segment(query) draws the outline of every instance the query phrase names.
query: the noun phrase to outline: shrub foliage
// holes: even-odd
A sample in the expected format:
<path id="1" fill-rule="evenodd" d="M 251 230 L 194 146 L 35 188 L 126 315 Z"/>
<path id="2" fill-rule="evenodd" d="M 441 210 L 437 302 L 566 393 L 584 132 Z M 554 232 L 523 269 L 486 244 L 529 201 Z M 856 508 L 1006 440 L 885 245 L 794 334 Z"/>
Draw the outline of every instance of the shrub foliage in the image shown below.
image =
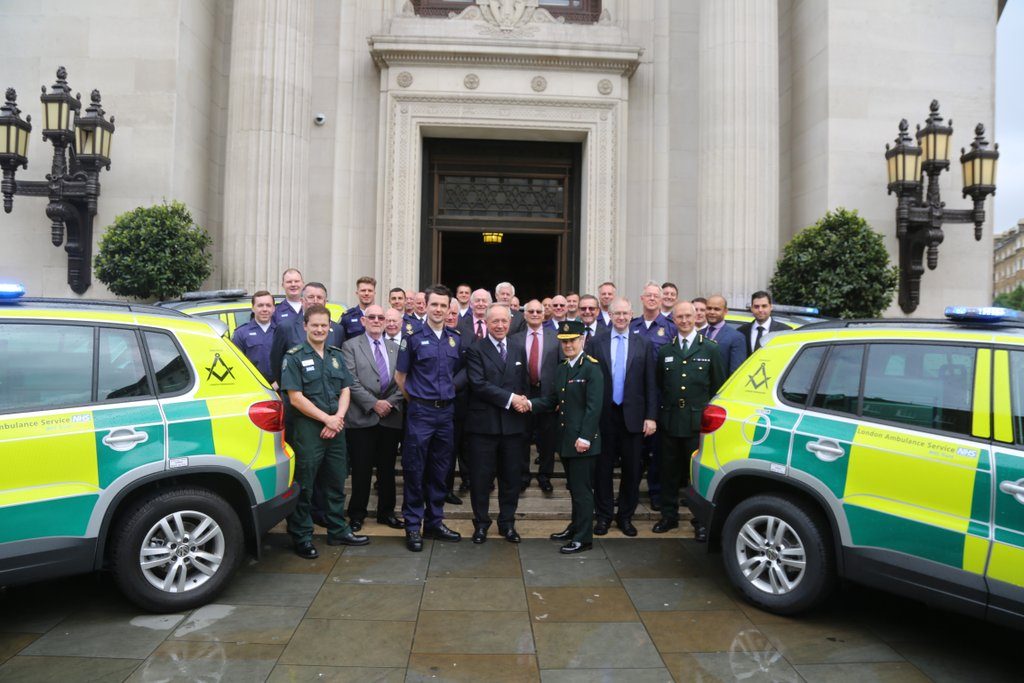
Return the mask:
<path id="1" fill-rule="evenodd" d="M 212 272 L 212 256 L 208 250 L 213 242 L 206 230 L 195 224 L 187 207 L 181 202 L 174 201 L 150 207 L 140 207 L 116 217 L 113 225 L 109 226 L 100 241 L 94 266 L 96 275 L 115 295 L 143 299 L 165 299 L 176 298 L 186 291 L 198 289 Z"/>
<path id="2" fill-rule="evenodd" d="M 801 230 L 786 246 L 770 283 L 770 290 L 777 301 L 788 304 L 815 306 L 825 315 L 844 318 L 876 318 L 890 305 L 898 280 L 898 269 L 889 263 L 889 255 L 882 239 L 857 212 L 840 208 L 829 212 L 814 225 Z"/>

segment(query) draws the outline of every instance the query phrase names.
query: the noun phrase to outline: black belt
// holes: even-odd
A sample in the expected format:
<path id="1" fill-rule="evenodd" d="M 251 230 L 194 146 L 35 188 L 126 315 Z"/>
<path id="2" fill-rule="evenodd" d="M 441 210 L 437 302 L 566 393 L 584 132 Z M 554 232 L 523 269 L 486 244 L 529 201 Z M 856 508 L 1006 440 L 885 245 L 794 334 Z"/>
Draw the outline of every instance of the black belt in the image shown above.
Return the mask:
<path id="1" fill-rule="evenodd" d="M 444 408 L 450 405 L 455 401 L 451 400 L 440 400 L 424 399 L 410 396 L 411 401 L 418 403 L 431 406 L 439 409 Z"/>

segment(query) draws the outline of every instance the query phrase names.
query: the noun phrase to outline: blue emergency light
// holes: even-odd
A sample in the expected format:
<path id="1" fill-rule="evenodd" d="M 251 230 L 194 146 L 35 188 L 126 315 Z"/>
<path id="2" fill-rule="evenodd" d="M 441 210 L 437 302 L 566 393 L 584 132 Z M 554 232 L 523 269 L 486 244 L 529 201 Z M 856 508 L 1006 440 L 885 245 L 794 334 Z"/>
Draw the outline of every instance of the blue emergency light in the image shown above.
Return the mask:
<path id="1" fill-rule="evenodd" d="M 0 300 L 10 300 L 17 299 L 25 295 L 25 291 L 24 284 L 9 282 L 0 282 Z"/>
<path id="2" fill-rule="evenodd" d="M 779 304 L 773 306 L 773 312 L 780 313 L 812 315 L 819 315 L 820 311 L 817 307 L 798 306 L 792 305 Z"/>
<path id="3" fill-rule="evenodd" d="M 982 307 L 950 306 L 945 309 L 945 316 L 951 320 L 973 322 L 1018 322 L 1024 320 L 1024 314 L 1017 310 L 1000 307 Z"/>

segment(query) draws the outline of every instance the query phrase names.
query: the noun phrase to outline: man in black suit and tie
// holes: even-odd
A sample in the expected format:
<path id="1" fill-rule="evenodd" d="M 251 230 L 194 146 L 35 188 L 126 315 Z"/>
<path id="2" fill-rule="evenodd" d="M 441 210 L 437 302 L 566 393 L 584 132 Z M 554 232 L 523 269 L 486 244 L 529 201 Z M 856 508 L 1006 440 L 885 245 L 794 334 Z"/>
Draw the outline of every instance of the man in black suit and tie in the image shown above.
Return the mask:
<path id="1" fill-rule="evenodd" d="M 641 334 L 630 334 L 631 303 L 623 298 L 615 298 L 610 307 L 612 326 L 610 331 L 596 337 L 589 347 L 589 353 L 598 360 L 604 379 L 604 396 L 600 425 L 602 448 L 595 465 L 595 535 L 605 535 L 613 518 L 622 532 L 631 537 L 638 533 L 631 521 L 639 500 L 639 486 L 642 470 L 642 439 L 655 433 L 659 403 L 655 371 L 655 359 L 649 343 Z M 618 513 L 614 514 L 613 470 L 616 459 L 621 458 L 621 478 L 618 497 Z"/>
<path id="2" fill-rule="evenodd" d="M 707 298 L 707 306 L 706 319 L 708 324 L 703 335 L 717 343 L 720 356 L 725 366 L 727 376 L 732 374 L 747 357 L 746 341 L 742 334 L 728 325 L 725 320 L 725 316 L 728 309 L 726 300 L 721 294 L 715 294 Z"/>
<path id="3" fill-rule="evenodd" d="M 465 428 L 471 466 L 471 499 L 474 516 L 473 543 L 485 543 L 491 520 L 488 510 L 490 487 L 497 473 L 499 506 L 498 530 L 508 542 L 519 543 L 521 538 L 514 528 L 515 514 L 518 504 L 522 453 L 525 440 L 528 380 L 526 354 L 522 346 L 509 344 L 507 338 L 512 313 L 504 303 L 494 303 L 486 311 L 487 336 L 474 342 L 466 354 L 467 375 L 471 394 Z"/>
<path id="4" fill-rule="evenodd" d="M 492 301 L 491 293 L 484 289 L 473 290 L 470 300 L 470 308 L 469 313 L 459 319 L 457 328 L 463 340 L 468 343 L 476 339 L 483 339 L 487 335 L 485 314 Z"/>
<path id="5" fill-rule="evenodd" d="M 597 298 L 592 295 L 586 294 L 580 298 L 578 306 L 580 320 L 584 325 L 585 348 L 589 348 L 589 346 L 598 335 L 607 335 L 609 328 L 602 326 L 599 322 L 599 304 Z"/>
<path id="6" fill-rule="evenodd" d="M 348 507 L 349 524 L 356 532 L 362 528 L 367 512 L 372 472 L 376 467 L 378 486 L 377 522 L 400 530 L 405 524 L 395 516 L 396 493 L 395 464 L 402 433 L 405 400 L 394 378 L 399 346 L 384 338 L 384 310 L 374 303 L 367 307 L 360 319 L 366 333 L 348 340 L 342 347 L 342 355 L 353 380 L 350 405 L 345 417 L 345 428 L 352 479 L 352 491 Z"/>
<path id="7" fill-rule="evenodd" d="M 524 330 L 526 326 L 525 319 L 522 313 L 513 309 L 512 303 L 515 296 L 515 287 L 509 282 L 501 282 L 495 286 L 494 300 L 499 303 L 503 303 L 508 306 L 511 313 L 511 319 L 509 329 L 509 335 L 515 334 Z"/>
<path id="8" fill-rule="evenodd" d="M 772 297 L 767 291 L 756 291 L 751 298 L 750 310 L 756 320 L 740 326 L 737 331 L 744 337 L 748 357 L 761 347 L 765 336 L 772 332 L 790 330 L 788 326 L 772 319 Z"/>
<path id="9" fill-rule="evenodd" d="M 527 302 L 523 307 L 527 327 L 525 331 L 510 337 L 509 346 L 523 348 L 527 359 L 528 399 L 542 396 L 554 382 L 556 366 L 561 359 L 560 345 L 553 330 L 544 322 L 544 308 L 540 301 L 534 299 Z M 530 412 L 528 416 L 526 433 L 537 437 L 537 447 L 540 463 L 537 477 L 541 490 L 550 494 L 553 490 L 550 480 L 553 471 L 556 442 L 555 413 L 536 413 Z M 525 491 L 531 481 L 529 437 L 522 447 L 520 491 Z"/>

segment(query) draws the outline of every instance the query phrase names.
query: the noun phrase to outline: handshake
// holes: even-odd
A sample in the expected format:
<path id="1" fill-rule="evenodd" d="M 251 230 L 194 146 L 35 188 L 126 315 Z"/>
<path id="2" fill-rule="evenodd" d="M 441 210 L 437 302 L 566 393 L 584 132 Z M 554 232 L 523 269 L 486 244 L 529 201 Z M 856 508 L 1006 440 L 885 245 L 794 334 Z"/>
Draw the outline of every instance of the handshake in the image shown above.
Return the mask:
<path id="1" fill-rule="evenodd" d="M 520 413 L 524 413 L 531 410 L 530 402 L 525 395 L 521 395 L 513 394 L 512 397 L 511 408 Z"/>

